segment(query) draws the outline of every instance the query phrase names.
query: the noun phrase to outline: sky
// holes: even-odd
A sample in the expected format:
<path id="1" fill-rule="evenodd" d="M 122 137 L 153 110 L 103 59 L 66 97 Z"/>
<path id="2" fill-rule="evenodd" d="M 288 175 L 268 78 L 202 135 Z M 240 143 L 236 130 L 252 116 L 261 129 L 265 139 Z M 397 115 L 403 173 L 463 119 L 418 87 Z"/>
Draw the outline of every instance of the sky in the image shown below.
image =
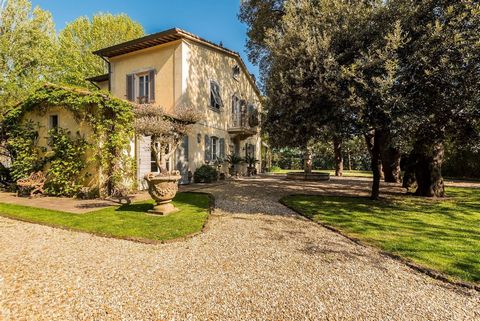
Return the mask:
<path id="1" fill-rule="evenodd" d="M 32 4 L 52 13 L 57 30 L 63 29 L 67 23 L 74 20 L 80 16 L 91 16 L 99 12 L 106 12 L 115 14 L 126 13 L 134 20 L 142 24 L 147 34 L 153 33 L 176 27 L 183 29 L 215 43 L 223 42 L 224 47 L 240 53 L 250 72 L 256 75 L 258 80 L 258 68 L 248 61 L 245 48 L 246 40 L 246 26 L 239 21 L 237 17 L 241 0 L 145 0 L 141 1 L 121 0 L 31 0 Z"/>

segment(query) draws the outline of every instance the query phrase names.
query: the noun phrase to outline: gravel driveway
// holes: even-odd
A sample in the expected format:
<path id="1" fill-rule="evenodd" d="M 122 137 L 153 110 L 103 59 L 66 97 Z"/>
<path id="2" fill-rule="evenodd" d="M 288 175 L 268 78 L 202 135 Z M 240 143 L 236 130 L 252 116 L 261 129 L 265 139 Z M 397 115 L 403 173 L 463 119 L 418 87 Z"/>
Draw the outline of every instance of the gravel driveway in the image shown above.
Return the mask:
<path id="1" fill-rule="evenodd" d="M 328 191 L 332 188 L 347 193 L 364 193 L 368 182 L 354 180 L 345 185 L 346 180 L 336 180 L 326 183 L 290 183 L 276 179 L 258 179 L 232 182 L 202 190 L 215 194 L 217 208 L 211 217 L 207 232 L 188 240 L 160 245 L 146 245 L 120 240 L 109 239 L 0 218 L 0 320 L 298 320 L 480 320 L 480 293 L 451 286 L 416 272 L 396 261 L 382 256 L 372 249 L 359 246 L 318 225 L 299 218 L 276 201 L 284 194 Z"/>

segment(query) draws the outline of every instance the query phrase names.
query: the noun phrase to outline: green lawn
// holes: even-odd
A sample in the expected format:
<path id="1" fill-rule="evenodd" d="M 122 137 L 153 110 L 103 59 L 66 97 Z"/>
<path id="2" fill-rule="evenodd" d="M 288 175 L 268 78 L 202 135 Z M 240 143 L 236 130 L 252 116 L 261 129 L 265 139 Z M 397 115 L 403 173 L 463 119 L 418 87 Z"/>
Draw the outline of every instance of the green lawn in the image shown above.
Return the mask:
<path id="1" fill-rule="evenodd" d="M 454 188 L 447 188 L 449 198 L 444 200 L 436 200 L 413 197 L 400 197 L 392 200 L 372 201 L 367 198 L 353 197 L 307 196 L 292 196 L 284 198 L 283 202 L 312 219 L 336 228 L 347 234 L 380 247 L 386 251 L 405 257 L 419 264 L 467 281 L 480 282 L 480 189 Z"/>
<path id="2" fill-rule="evenodd" d="M 352 171 L 346 170 L 343 171 L 343 176 L 346 177 L 372 177 L 372 172 L 370 171 L 350 170 Z M 271 173 L 285 174 L 289 172 L 303 172 L 303 170 L 295 170 L 282 169 L 278 170 L 275 170 Z M 330 170 L 326 169 L 328 170 L 313 170 L 313 172 L 317 172 L 328 173 L 333 176 L 335 175 L 335 171 L 334 170 Z"/>
<path id="3" fill-rule="evenodd" d="M 172 203 L 181 210 L 166 217 L 146 214 L 147 211 L 153 207 L 154 201 L 149 201 L 108 208 L 84 214 L 74 214 L 70 213 L 23 206 L 0 203 L 0 215 L 6 217 L 75 230 L 114 237 L 147 241 L 160 241 L 173 239 L 189 235 L 201 231 L 208 217 L 210 202 L 209 196 L 205 194 L 185 193 L 178 193 Z"/>

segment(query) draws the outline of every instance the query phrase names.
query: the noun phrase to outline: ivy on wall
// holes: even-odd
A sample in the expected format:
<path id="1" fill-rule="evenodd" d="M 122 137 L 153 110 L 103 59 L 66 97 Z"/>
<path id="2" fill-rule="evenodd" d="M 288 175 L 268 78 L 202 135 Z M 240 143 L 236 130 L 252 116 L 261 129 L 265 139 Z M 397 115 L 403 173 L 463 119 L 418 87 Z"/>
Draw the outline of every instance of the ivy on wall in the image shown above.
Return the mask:
<path id="1" fill-rule="evenodd" d="M 45 115 L 49 108 L 57 106 L 64 108 L 72 113 L 77 121 L 84 121 L 90 125 L 93 131 L 92 144 L 95 159 L 99 165 L 101 176 L 101 187 L 104 193 L 110 195 L 133 174 L 132 161 L 124 152 L 129 149 L 130 141 L 134 134 L 133 126 L 134 122 L 133 106 L 127 102 L 100 91 L 92 92 L 79 88 L 66 87 L 52 84 L 46 84 L 37 90 L 24 101 L 6 114 L 2 124 L 4 138 L 8 142 L 19 138 L 24 126 L 24 116 L 30 112 Z M 23 165 L 26 169 L 18 174 L 13 178 L 18 179 L 27 176 L 32 172 L 30 167 L 34 167 L 32 162 L 32 166 Z M 17 153 L 28 152 L 28 146 L 20 146 L 21 140 L 16 145 Z M 29 163 L 25 157 L 22 162 Z M 74 173 L 78 169 L 71 169 Z"/>
<path id="2" fill-rule="evenodd" d="M 45 152 L 45 148 L 41 148 L 37 146 L 38 138 L 38 131 L 33 122 L 28 122 L 12 127 L 9 132 L 9 138 L 6 142 L 6 147 L 10 152 L 13 161 L 10 168 L 12 179 L 16 181 L 22 178 L 28 177 L 31 173 L 36 172 L 42 169 L 45 163 L 41 156 Z"/>
<path id="3" fill-rule="evenodd" d="M 73 139 L 71 132 L 62 128 L 49 130 L 49 145 L 52 149 L 44 155 L 48 165 L 48 173 L 45 188 L 45 192 L 50 195 L 59 196 L 76 196 L 82 187 L 82 178 L 80 175 L 86 166 L 85 153 L 88 145 L 85 139 L 77 132 Z"/>

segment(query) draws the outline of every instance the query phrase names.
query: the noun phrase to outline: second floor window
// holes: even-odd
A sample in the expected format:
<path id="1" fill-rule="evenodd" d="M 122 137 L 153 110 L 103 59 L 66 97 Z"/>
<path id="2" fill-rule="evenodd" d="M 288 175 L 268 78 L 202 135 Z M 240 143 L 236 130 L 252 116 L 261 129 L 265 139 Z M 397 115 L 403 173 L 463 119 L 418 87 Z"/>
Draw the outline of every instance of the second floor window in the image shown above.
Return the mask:
<path id="1" fill-rule="evenodd" d="M 210 105 L 212 108 L 219 109 L 224 106 L 223 105 L 223 104 L 220 93 L 220 87 L 218 83 L 214 81 L 211 81 L 210 84 Z"/>
<path id="2" fill-rule="evenodd" d="M 138 77 L 138 85 L 139 85 L 137 98 L 139 103 L 147 103 L 150 101 L 149 97 L 150 85 L 150 81 L 149 76 L 150 75 L 146 74 Z"/>
<path id="3" fill-rule="evenodd" d="M 127 83 L 126 86 L 126 96 L 129 101 L 134 101 L 142 104 L 153 103 L 155 100 L 155 70 L 149 70 L 151 71 L 135 74 L 130 74 L 126 76 Z"/>

